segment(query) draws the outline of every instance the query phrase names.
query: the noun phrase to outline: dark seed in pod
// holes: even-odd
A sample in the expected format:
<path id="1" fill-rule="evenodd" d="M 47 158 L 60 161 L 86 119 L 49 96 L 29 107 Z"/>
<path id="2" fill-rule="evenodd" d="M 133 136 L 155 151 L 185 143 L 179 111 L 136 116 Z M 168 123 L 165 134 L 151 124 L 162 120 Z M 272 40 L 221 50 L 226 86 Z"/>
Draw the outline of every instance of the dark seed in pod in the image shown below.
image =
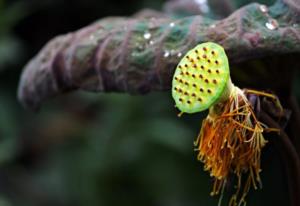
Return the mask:
<path id="1" fill-rule="evenodd" d="M 199 99 L 197 100 L 201 102 L 203 100 L 201 98 L 197 98 Z"/>
<path id="2" fill-rule="evenodd" d="M 191 104 L 191 101 L 189 100 L 186 102 L 189 104 Z"/>
<path id="3" fill-rule="evenodd" d="M 203 88 L 200 88 L 200 92 L 204 92 Z"/>
<path id="4" fill-rule="evenodd" d="M 215 78 L 213 81 L 214 84 L 217 84 L 217 80 Z"/>
<path id="5" fill-rule="evenodd" d="M 209 89 L 206 91 L 209 93 L 211 93 L 211 90 Z"/>
<path id="6" fill-rule="evenodd" d="M 207 79 L 205 79 L 205 83 L 209 83 L 209 80 Z"/>

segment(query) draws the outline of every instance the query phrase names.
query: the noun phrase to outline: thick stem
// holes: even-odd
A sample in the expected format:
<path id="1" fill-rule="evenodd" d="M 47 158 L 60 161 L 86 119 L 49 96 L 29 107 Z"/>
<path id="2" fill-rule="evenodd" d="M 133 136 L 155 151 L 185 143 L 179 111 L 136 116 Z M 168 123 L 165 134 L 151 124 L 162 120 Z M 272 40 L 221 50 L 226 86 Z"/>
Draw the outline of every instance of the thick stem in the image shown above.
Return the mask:
<path id="1" fill-rule="evenodd" d="M 284 162 L 288 180 L 290 198 L 291 200 L 291 206 L 300 206 L 300 200 L 299 202 L 300 192 L 300 160 L 298 156 L 297 152 L 289 137 L 272 118 L 266 113 L 262 111 L 260 115 L 262 121 L 271 127 L 280 129 L 280 131 L 278 141 L 274 141 L 276 145 L 279 149 L 283 158 L 283 162 Z"/>
<path id="2" fill-rule="evenodd" d="M 300 156 L 300 138 L 299 140 L 300 134 L 300 110 L 299 105 L 295 96 L 293 95 L 289 96 L 288 105 L 290 107 L 292 111 L 289 128 L 290 135 L 292 136 L 293 140 L 293 142 L 298 153 L 299 158 Z"/>
<path id="3" fill-rule="evenodd" d="M 232 93 L 235 86 L 233 84 L 230 77 L 229 78 L 227 82 L 226 87 L 225 87 L 223 92 L 221 96 L 216 103 L 216 104 L 226 101 L 230 98 L 230 96 Z"/>
<path id="4" fill-rule="evenodd" d="M 229 78 L 222 94 L 219 99 L 215 102 L 213 106 L 210 107 L 209 112 L 210 117 L 214 117 L 217 116 L 223 112 L 223 108 L 224 102 L 228 101 L 233 92 L 234 92 L 240 89 L 236 87 L 235 87 L 231 80 L 230 75 Z"/>
<path id="5" fill-rule="evenodd" d="M 261 4 L 253 3 L 239 9 L 226 18 L 219 20 L 210 19 L 200 16 L 194 16 L 178 19 L 163 15 L 143 14 L 144 18 L 139 17 L 107 18 L 96 22 L 78 31 L 58 37 L 49 42 L 39 54 L 28 63 L 21 77 L 18 94 L 20 101 L 28 108 L 37 109 L 41 103 L 53 96 L 75 89 L 97 92 L 124 92 L 132 94 L 144 94 L 151 91 L 169 90 L 173 74 L 180 57 L 189 50 L 205 40 L 221 44 L 225 49 L 231 64 L 247 60 L 280 55 L 279 59 L 286 64 L 286 60 L 281 58 L 282 54 L 299 54 L 300 48 L 299 44 L 300 32 L 298 25 L 300 21 L 298 5 L 293 0 L 286 0 L 284 4 L 276 4 L 269 8 L 268 16 L 261 8 Z M 274 27 L 272 31 L 265 26 L 270 15 L 279 23 L 280 27 Z M 244 68 L 239 71 L 233 69 L 233 72 L 241 72 L 247 75 L 246 80 L 250 81 L 258 76 L 249 75 L 254 68 Z M 147 19 L 150 15 L 156 17 Z M 279 80 L 276 85 L 282 85 Z"/>

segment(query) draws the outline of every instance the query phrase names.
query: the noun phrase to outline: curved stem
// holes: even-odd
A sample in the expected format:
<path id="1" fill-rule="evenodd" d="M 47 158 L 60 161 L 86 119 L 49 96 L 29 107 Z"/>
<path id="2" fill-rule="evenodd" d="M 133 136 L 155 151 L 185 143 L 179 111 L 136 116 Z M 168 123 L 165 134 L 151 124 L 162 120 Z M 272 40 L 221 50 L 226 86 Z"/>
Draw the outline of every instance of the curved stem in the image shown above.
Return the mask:
<path id="1" fill-rule="evenodd" d="M 291 136 L 296 149 L 299 156 L 300 157 L 300 119 L 300 110 L 296 97 L 293 95 L 289 96 L 288 105 L 290 107 L 292 111 L 290 123 L 289 129 L 290 133 Z"/>
<path id="2" fill-rule="evenodd" d="M 289 136 L 280 128 L 279 124 L 274 121 L 268 114 L 262 111 L 260 115 L 262 121 L 268 125 L 268 126 L 280 129 L 280 131 L 278 141 L 275 141 L 275 143 L 280 149 L 283 160 L 286 166 L 285 166 L 288 179 L 289 191 L 291 203 L 291 206 L 300 206 L 300 200 L 299 202 L 300 192 L 300 160 L 296 150 L 294 146 L 290 140 Z"/>

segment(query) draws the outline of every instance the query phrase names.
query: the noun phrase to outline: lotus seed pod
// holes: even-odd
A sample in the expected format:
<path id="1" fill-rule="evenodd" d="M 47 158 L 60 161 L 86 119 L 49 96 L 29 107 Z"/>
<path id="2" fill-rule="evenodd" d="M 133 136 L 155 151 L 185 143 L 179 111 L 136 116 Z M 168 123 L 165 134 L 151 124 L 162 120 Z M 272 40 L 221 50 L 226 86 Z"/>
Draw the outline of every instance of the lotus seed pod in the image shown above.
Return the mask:
<path id="1" fill-rule="evenodd" d="M 218 101 L 222 95 L 229 81 L 229 67 L 228 60 L 223 47 L 215 43 L 207 42 L 198 45 L 187 53 L 180 61 L 175 71 L 172 82 L 172 95 L 179 110 L 185 113 L 193 113 L 202 111 L 207 109 Z"/>

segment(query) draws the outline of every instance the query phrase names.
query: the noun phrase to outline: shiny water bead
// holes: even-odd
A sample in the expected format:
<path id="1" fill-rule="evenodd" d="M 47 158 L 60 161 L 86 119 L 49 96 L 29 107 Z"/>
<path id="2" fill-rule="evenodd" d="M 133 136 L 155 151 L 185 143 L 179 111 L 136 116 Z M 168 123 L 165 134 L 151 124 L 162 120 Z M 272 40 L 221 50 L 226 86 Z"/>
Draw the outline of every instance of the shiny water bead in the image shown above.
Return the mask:
<path id="1" fill-rule="evenodd" d="M 207 109 L 219 99 L 225 89 L 229 76 L 229 69 L 228 60 L 223 47 L 215 43 L 207 42 L 198 45 L 187 53 L 180 61 L 175 71 L 172 83 L 172 95 L 175 101 L 177 108 L 183 112 L 188 113 L 193 113 L 202 111 Z"/>

